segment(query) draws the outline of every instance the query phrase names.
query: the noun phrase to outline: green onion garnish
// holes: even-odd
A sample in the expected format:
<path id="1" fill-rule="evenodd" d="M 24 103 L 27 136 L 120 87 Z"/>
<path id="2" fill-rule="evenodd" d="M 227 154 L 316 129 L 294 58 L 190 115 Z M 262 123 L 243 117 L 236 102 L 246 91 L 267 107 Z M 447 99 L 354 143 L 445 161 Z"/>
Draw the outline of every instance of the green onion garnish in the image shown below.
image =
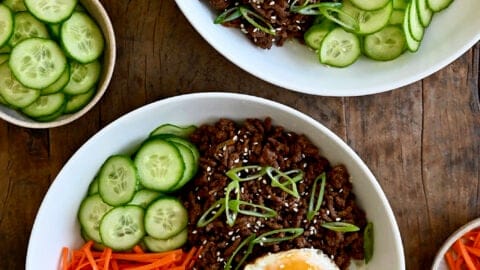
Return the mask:
<path id="1" fill-rule="evenodd" d="M 319 10 L 321 11 L 324 17 L 334 22 L 347 29 L 352 31 L 357 32 L 360 30 L 359 21 L 351 15 L 350 14 L 345 12 L 341 9 L 339 8 L 335 8 L 327 7 Z M 338 18 L 338 16 L 334 16 L 335 13 L 340 14 L 342 14 L 343 19 L 344 17 L 348 21 L 344 21 Z"/>
<path id="2" fill-rule="evenodd" d="M 252 11 L 245 7 L 239 6 L 239 10 L 245 20 L 246 20 L 255 27 L 264 32 L 271 35 L 275 35 L 276 32 L 272 25 L 264 18 L 260 15 Z"/>
<path id="3" fill-rule="evenodd" d="M 229 226 L 233 226 L 235 222 L 238 212 L 233 209 L 230 209 L 229 204 L 230 199 L 230 195 L 232 191 L 236 194 L 236 200 L 240 200 L 240 189 L 239 182 L 237 181 L 233 181 L 228 184 L 225 195 L 225 203 L 226 207 L 225 209 L 226 217 L 226 221 Z"/>
<path id="4" fill-rule="evenodd" d="M 289 240 L 293 239 L 303 234 L 304 230 L 303 228 L 286 228 L 284 229 L 273 230 L 271 231 L 263 234 L 254 239 L 252 242 L 260 244 L 268 244 L 277 243 L 282 241 Z M 279 235 L 276 237 L 270 237 L 274 235 Z"/>
<path id="5" fill-rule="evenodd" d="M 230 170 L 226 172 L 226 175 L 231 179 L 235 181 L 239 181 L 240 182 L 253 180 L 257 179 L 261 177 L 265 174 L 266 170 L 262 166 L 254 165 L 247 165 L 249 166 L 244 166 L 230 169 Z"/>
<path id="6" fill-rule="evenodd" d="M 242 258 L 235 268 L 235 270 L 240 268 L 240 267 L 251 253 L 253 249 L 254 244 L 252 240 L 256 237 L 256 234 L 251 234 L 248 238 L 244 239 L 235 250 L 229 258 L 226 264 L 224 270 L 228 270 L 232 269 L 232 264 L 234 259 L 243 247 L 248 244 L 247 250 L 245 252 Z"/>
<path id="7" fill-rule="evenodd" d="M 214 23 L 216 24 L 220 24 L 234 20 L 242 16 L 238 7 L 234 7 L 229 9 L 228 9 L 215 18 Z"/>
<path id="8" fill-rule="evenodd" d="M 327 173 L 323 172 L 315 179 L 310 196 L 309 204 L 308 207 L 307 218 L 310 222 L 316 214 L 317 215 L 320 209 L 323 199 L 326 182 L 326 174 Z M 316 203 L 314 203 L 315 201 L 316 190 L 317 184 L 320 179 L 321 181 L 319 192 L 317 198 Z"/>
<path id="9" fill-rule="evenodd" d="M 197 223 L 197 227 L 203 227 L 210 223 L 221 215 L 225 210 L 225 199 L 221 198 L 212 205 L 200 218 Z"/>
<path id="10" fill-rule="evenodd" d="M 304 15 L 322 15 L 327 19 L 334 22 L 347 29 L 355 32 L 359 32 L 359 24 L 358 19 L 354 18 L 351 14 L 344 12 L 341 8 L 343 3 L 335 2 L 323 2 L 307 5 L 295 6 L 291 6 L 290 11 L 296 13 Z M 338 14 L 341 14 L 344 20 L 338 19 Z"/>
<path id="11" fill-rule="evenodd" d="M 274 217 L 278 214 L 277 213 L 276 211 L 268 207 L 261 205 L 250 203 L 244 201 L 238 200 L 230 200 L 229 203 L 229 208 L 233 211 L 235 211 L 241 214 L 246 215 L 265 218 Z M 245 206 L 246 206 L 251 208 L 252 210 L 243 209 L 240 207 Z M 261 211 L 256 211 L 259 210 Z"/>
<path id="12" fill-rule="evenodd" d="M 355 232 L 360 230 L 361 229 L 357 226 L 356 225 L 344 222 L 329 222 L 327 223 L 322 223 L 321 226 L 327 229 L 338 232 Z"/>
<path id="13" fill-rule="evenodd" d="M 364 240 L 364 245 L 363 243 L 364 251 L 364 259 L 366 264 L 370 261 L 373 256 L 374 246 L 374 238 L 373 223 L 371 222 L 370 221 L 364 229 L 364 234 L 363 232 Z"/>
<path id="14" fill-rule="evenodd" d="M 329 8 L 338 8 L 342 7 L 342 3 L 336 2 L 322 2 L 320 3 L 313 4 L 307 5 L 295 6 L 291 6 L 290 11 L 296 13 L 298 13 L 304 15 L 316 15 L 323 14 L 322 9 Z"/>
<path id="15" fill-rule="evenodd" d="M 293 196 L 298 199 L 300 196 L 297 189 L 296 183 L 290 176 L 283 172 L 279 170 L 272 167 L 267 167 L 266 170 L 267 174 L 270 178 L 272 187 L 277 187 L 281 189 L 285 192 Z M 281 180 L 285 180 L 286 181 L 281 181 Z"/>

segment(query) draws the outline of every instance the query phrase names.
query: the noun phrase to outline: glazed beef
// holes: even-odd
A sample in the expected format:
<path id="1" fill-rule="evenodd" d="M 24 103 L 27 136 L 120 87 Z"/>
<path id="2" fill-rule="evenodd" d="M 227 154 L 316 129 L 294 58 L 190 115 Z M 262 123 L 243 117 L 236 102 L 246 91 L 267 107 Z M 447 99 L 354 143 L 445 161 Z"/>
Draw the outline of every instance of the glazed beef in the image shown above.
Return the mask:
<path id="1" fill-rule="evenodd" d="M 240 5 L 248 8 L 264 18 L 268 22 L 271 24 L 276 31 L 274 35 L 269 34 L 262 31 L 251 24 L 243 18 L 224 23 L 225 26 L 240 28 L 254 44 L 262 48 L 271 48 L 273 44 L 282 46 L 287 39 L 297 38 L 303 43 L 303 35 L 313 22 L 313 16 L 307 16 L 293 13 L 289 11 L 292 0 L 208 0 L 209 5 L 220 14 L 222 12 L 226 10 Z M 301 5 L 306 0 L 300 0 L 295 3 Z M 310 0 L 310 3 L 320 2 L 317 0 Z"/>
<path id="2" fill-rule="evenodd" d="M 273 126 L 270 118 L 264 120 L 248 119 L 242 124 L 226 119 L 222 119 L 212 125 L 201 125 L 191 137 L 191 141 L 197 145 L 201 154 L 199 171 L 195 179 L 188 184 L 182 198 L 189 213 L 189 231 L 188 244 L 192 246 L 203 246 L 203 252 L 195 265 L 195 269 L 223 269 L 225 263 L 242 241 L 254 233 L 257 235 L 277 229 L 295 227 L 304 229 L 304 233 L 293 240 L 281 242 L 273 245 L 255 246 L 253 255 L 249 257 L 249 262 L 267 253 L 298 248 L 317 248 L 330 255 L 341 269 L 346 269 L 352 259 L 363 259 L 363 229 L 366 225 L 365 213 L 357 206 L 348 173 L 343 165 L 331 166 L 326 158 L 319 155 L 319 149 L 311 143 L 307 137 L 285 130 L 281 126 Z M 279 188 L 273 188 L 265 175 L 263 179 L 241 182 L 240 200 L 267 206 L 277 211 L 277 216 L 267 219 L 239 214 L 233 227 L 227 226 L 224 213 L 207 226 L 198 228 L 196 224 L 203 213 L 218 200 L 225 196 L 225 189 L 230 181 L 225 174 L 229 169 L 247 165 L 271 166 L 286 171 L 300 168 L 304 173 L 304 179 L 297 184 L 300 198 L 296 198 Z M 310 222 L 306 218 L 311 189 L 314 181 L 322 172 L 326 172 L 327 178 L 323 203 L 319 214 Z M 319 223 L 341 221 L 355 224 L 361 228 L 360 232 L 346 233 L 335 232 L 321 227 Z"/>

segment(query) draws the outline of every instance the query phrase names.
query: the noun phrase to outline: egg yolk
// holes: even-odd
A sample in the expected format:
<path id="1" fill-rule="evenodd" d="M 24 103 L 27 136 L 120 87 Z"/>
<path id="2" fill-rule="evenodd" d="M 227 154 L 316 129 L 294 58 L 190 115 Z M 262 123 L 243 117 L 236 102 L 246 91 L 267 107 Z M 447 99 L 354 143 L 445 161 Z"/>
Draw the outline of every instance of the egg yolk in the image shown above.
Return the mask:
<path id="1" fill-rule="evenodd" d="M 282 258 L 275 263 L 275 265 L 268 265 L 266 269 L 267 270 L 313 270 L 320 269 L 316 267 L 303 260 L 301 260 L 305 258 L 301 258 L 285 257 L 287 258 Z"/>

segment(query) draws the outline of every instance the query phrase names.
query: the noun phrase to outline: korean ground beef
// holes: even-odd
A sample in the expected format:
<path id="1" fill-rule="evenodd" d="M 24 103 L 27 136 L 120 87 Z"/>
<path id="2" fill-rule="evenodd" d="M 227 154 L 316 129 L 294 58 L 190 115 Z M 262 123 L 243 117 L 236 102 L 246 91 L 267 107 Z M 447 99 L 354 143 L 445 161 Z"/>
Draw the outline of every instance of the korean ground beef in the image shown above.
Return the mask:
<path id="1" fill-rule="evenodd" d="M 303 42 L 303 35 L 307 29 L 311 26 L 314 19 L 313 16 L 307 16 L 290 12 L 290 5 L 294 0 L 204 0 L 219 14 L 228 9 L 241 5 L 246 7 L 262 17 L 274 27 L 275 31 L 275 36 L 262 31 L 248 22 L 243 17 L 223 24 L 226 26 L 239 28 L 256 46 L 263 48 L 271 48 L 274 43 L 278 46 L 282 46 L 286 40 L 296 38 Z M 306 0 L 298 0 L 296 4 L 301 5 Z M 310 0 L 309 4 L 319 2 L 319 0 Z"/>
<path id="2" fill-rule="evenodd" d="M 287 131 L 283 127 L 272 125 L 271 118 L 261 119 L 248 119 L 241 123 L 226 119 L 222 119 L 215 123 L 202 125 L 192 134 L 190 139 L 199 149 L 201 156 L 199 170 L 195 179 L 190 182 L 181 196 L 189 213 L 189 228 L 188 245 L 202 247 L 203 251 L 194 269 L 223 269 L 226 262 L 241 242 L 254 233 L 258 236 L 263 233 L 283 228 L 304 228 L 303 234 L 292 240 L 270 245 L 256 245 L 247 263 L 268 253 L 299 248 L 313 248 L 320 249 L 331 257 L 341 269 L 347 269 L 351 259 L 363 260 L 364 256 L 363 249 L 363 230 L 367 223 L 364 211 L 356 203 L 348 173 L 344 165 L 332 166 L 326 158 L 320 156 L 318 148 L 312 144 L 306 136 Z M 246 165 L 272 166 L 285 172 L 294 169 L 301 169 L 304 173 L 304 179 L 297 184 L 298 191 L 300 195 L 298 199 L 279 188 L 272 187 L 267 179 L 241 182 L 240 200 L 246 201 L 276 209 L 277 215 L 271 218 L 261 218 L 239 214 L 233 227 L 226 225 L 225 213 L 204 227 L 197 227 L 196 223 L 205 211 L 221 198 L 225 197 L 225 188 L 231 180 L 225 174 L 229 169 Z M 326 172 L 327 176 L 324 198 L 319 214 L 309 222 L 306 217 L 311 189 L 314 181 L 322 172 Z M 357 232 L 340 233 L 323 228 L 319 223 L 341 221 L 357 225 L 361 230 Z"/>

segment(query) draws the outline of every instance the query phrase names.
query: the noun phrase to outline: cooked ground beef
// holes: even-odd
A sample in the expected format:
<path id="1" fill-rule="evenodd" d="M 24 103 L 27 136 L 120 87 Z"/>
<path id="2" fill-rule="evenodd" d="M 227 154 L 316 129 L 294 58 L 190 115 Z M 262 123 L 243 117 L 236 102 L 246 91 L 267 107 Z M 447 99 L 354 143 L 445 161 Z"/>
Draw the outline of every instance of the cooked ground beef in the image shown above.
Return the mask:
<path id="1" fill-rule="evenodd" d="M 277 244 L 260 246 L 256 245 L 249 262 L 269 252 L 275 252 L 297 248 L 317 248 L 330 255 L 341 269 L 347 269 L 351 259 L 363 259 L 363 229 L 367 223 L 365 213 L 357 206 L 347 170 L 343 165 L 332 166 L 327 159 L 319 155 L 319 149 L 311 143 L 306 136 L 287 131 L 280 126 L 273 126 L 270 117 L 264 120 L 248 119 L 242 124 L 226 119 L 222 119 L 212 125 L 201 125 L 191 136 L 191 141 L 197 145 L 201 154 L 200 167 L 195 179 L 188 184 L 182 198 L 189 213 L 189 231 L 188 244 L 192 246 L 202 246 L 204 250 L 196 264 L 195 269 L 223 269 L 225 263 L 241 242 L 253 233 L 259 234 L 282 228 L 304 228 L 304 233 L 293 240 L 281 242 Z M 299 200 L 279 188 L 272 187 L 268 181 L 257 180 L 241 182 L 241 200 L 267 206 L 277 211 L 278 216 L 266 219 L 239 214 L 233 227 L 227 226 L 224 213 L 205 227 L 197 228 L 196 224 L 203 213 L 219 199 L 225 197 L 225 189 L 230 181 L 225 174 L 229 169 L 247 165 L 273 166 L 283 171 L 301 169 L 304 173 L 304 179 L 297 185 L 300 197 Z M 319 214 L 310 222 L 306 218 L 311 189 L 314 179 L 323 172 L 328 173 L 323 203 Z M 345 233 L 334 232 L 319 226 L 321 222 L 342 221 L 355 224 L 361 228 L 361 232 Z"/>
<path id="2" fill-rule="evenodd" d="M 292 0 L 207 0 L 211 7 L 216 10 L 219 14 L 228 9 L 241 5 L 247 7 L 262 17 L 276 29 L 275 35 L 268 34 L 260 30 L 248 22 L 243 17 L 223 24 L 226 26 L 240 28 L 254 44 L 262 48 L 271 48 L 273 44 L 282 46 L 287 39 L 297 38 L 303 43 L 303 35 L 308 28 L 312 25 L 313 20 L 313 16 L 307 16 L 293 13 L 289 11 Z M 297 0 L 298 5 L 303 4 L 304 0 Z M 314 3 L 319 2 L 319 0 L 310 0 L 310 3 Z"/>

